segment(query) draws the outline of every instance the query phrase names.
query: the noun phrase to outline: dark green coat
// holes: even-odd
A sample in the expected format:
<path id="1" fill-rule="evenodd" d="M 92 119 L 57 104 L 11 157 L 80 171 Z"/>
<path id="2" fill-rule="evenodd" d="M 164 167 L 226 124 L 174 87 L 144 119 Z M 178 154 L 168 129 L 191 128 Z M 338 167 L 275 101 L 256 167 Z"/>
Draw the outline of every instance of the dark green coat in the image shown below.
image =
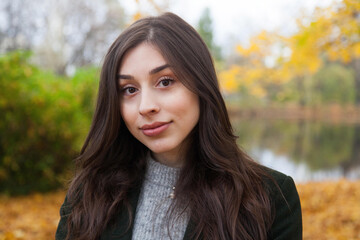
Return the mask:
<path id="1" fill-rule="evenodd" d="M 279 186 L 282 192 L 282 195 L 271 181 L 266 181 L 271 193 L 271 197 L 276 211 L 275 219 L 268 235 L 268 239 L 285 240 L 298 240 L 302 239 L 302 219 L 300 201 L 294 182 L 292 178 L 274 170 L 269 170 L 269 172 L 273 177 Z M 119 215 L 113 228 L 108 228 L 101 236 L 101 240 L 132 240 L 132 231 L 129 231 L 124 235 L 123 234 L 126 228 L 128 220 L 128 215 L 126 211 L 122 211 Z M 61 207 L 60 212 L 61 217 L 56 234 L 56 240 L 65 240 L 67 231 L 66 224 L 67 216 L 71 210 L 65 201 Z M 138 188 L 131 196 L 131 204 L 133 207 L 133 216 L 135 216 L 135 212 L 140 191 Z M 190 220 L 185 233 L 184 240 L 190 240 L 190 233 L 194 226 L 193 222 Z M 132 222 L 131 230 L 134 227 Z M 285 197 L 286 201 L 284 200 L 283 196 Z"/>

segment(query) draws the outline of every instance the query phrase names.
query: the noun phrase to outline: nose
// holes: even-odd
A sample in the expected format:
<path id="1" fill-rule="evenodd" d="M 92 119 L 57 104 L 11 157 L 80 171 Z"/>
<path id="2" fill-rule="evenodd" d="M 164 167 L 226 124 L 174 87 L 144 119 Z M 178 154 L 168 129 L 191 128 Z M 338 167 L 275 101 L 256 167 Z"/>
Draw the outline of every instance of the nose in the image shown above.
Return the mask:
<path id="1" fill-rule="evenodd" d="M 139 113 L 142 115 L 146 115 L 153 114 L 159 112 L 160 108 L 160 107 L 156 100 L 156 96 L 152 93 L 151 94 L 151 90 L 144 90 L 146 91 L 142 91 L 141 96 L 139 107 Z"/>

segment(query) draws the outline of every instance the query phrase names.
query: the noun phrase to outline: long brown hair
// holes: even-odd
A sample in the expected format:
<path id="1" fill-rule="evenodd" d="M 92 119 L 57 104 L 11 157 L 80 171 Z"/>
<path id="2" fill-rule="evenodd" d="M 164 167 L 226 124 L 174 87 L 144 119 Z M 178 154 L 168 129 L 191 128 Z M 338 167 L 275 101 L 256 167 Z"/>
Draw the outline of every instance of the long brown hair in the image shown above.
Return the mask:
<path id="1" fill-rule="evenodd" d="M 191 213 L 191 220 L 196 224 L 193 233 L 194 238 L 215 239 L 265 239 L 272 220 L 271 202 L 263 180 L 266 174 L 263 169 L 238 148 L 219 87 L 211 56 L 204 42 L 195 30 L 181 18 L 171 13 L 166 13 L 158 17 L 150 17 L 139 20 L 126 29 L 115 41 L 110 48 L 105 58 L 102 69 L 97 104 L 91 128 L 77 161 L 78 171 L 69 188 L 68 197 L 73 209 L 68 219 L 69 235 L 76 239 L 96 239 L 112 221 L 118 210 L 126 207 L 130 214 L 129 195 L 132 189 L 140 186 L 146 169 L 145 155 L 149 150 L 129 133 L 121 117 L 119 105 L 119 88 L 117 82 L 117 74 L 123 57 L 126 52 L 144 42 L 149 43 L 157 47 L 179 80 L 189 89 L 200 97 L 200 117 L 198 123 L 191 133 L 190 148 L 184 155 L 185 162 L 182 168 L 176 188 L 176 197 L 173 207 L 178 206 L 185 201 Z M 135 219 L 130 215 L 129 224 Z"/>

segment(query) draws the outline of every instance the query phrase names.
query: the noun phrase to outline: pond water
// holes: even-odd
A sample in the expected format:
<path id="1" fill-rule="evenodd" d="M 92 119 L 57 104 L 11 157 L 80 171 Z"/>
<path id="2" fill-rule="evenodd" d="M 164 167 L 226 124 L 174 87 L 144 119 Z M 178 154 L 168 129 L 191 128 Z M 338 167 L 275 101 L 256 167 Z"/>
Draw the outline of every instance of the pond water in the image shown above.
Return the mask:
<path id="1" fill-rule="evenodd" d="M 238 137 L 238 143 L 242 149 L 257 161 L 264 165 L 284 173 L 293 177 L 295 181 L 299 183 L 311 181 L 317 181 L 336 180 L 341 178 L 354 179 L 360 179 L 360 124 L 352 124 L 330 123 L 309 121 L 265 120 L 243 119 L 232 119 L 233 127 Z"/>

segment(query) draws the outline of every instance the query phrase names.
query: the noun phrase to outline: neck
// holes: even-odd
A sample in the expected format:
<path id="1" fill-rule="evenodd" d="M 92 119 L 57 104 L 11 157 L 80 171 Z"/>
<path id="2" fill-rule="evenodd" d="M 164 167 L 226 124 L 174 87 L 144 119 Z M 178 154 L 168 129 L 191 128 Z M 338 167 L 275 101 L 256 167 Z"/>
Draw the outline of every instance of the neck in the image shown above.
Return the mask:
<path id="1" fill-rule="evenodd" d="M 159 153 L 151 152 L 151 155 L 154 160 L 160 163 L 170 167 L 180 168 L 183 167 L 185 159 L 184 158 L 186 154 L 185 154 L 189 149 L 189 147 L 191 143 L 190 139 L 191 139 L 189 135 L 179 146 L 174 149 L 170 151 Z"/>
<path id="2" fill-rule="evenodd" d="M 180 156 L 179 158 L 179 154 L 175 153 L 156 153 L 152 152 L 151 155 L 154 160 L 158 162 L 167 166 L 177 168 L 181 168 L 183 165 L 183 160 Z"/>

